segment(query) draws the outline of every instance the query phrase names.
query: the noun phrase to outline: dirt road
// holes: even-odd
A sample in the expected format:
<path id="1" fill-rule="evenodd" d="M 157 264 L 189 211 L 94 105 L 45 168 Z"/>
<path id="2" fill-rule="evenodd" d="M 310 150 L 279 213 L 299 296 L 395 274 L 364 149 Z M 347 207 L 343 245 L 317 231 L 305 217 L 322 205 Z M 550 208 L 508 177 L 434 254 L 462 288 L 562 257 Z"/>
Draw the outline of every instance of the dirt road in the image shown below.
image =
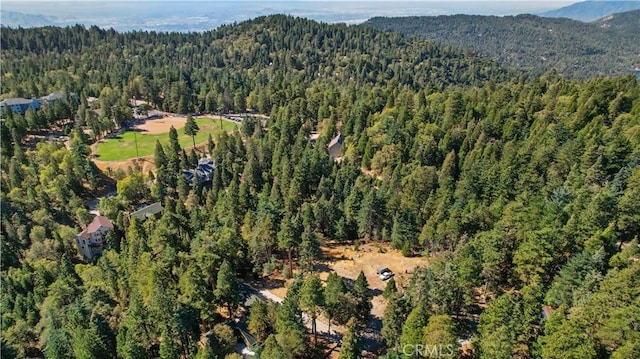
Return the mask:
<path id="1" fill-rule="evenodd" d="M 269 300 L 277 303 L 281 303 L 284 299 L 274 294 L 268 289 L 258 289 L 249 284 L 245 282 L 241 282 L 241 290 L 243 293 L 243 297 L 248 298 L 252 296 L 256 296 L 263 300 Z M 321 318 L 316 318 L 316 329 L 319 334 L 323 334 L 330 335 L 329 330 L 329 326 L 327 322 Z M 311 318 L 307 314 L 303 312 L 302 314 L 302 318 L 305 325 L 310 331 L 311 328 Z M 337 328 L 334 324 L 333 329 Z"/>

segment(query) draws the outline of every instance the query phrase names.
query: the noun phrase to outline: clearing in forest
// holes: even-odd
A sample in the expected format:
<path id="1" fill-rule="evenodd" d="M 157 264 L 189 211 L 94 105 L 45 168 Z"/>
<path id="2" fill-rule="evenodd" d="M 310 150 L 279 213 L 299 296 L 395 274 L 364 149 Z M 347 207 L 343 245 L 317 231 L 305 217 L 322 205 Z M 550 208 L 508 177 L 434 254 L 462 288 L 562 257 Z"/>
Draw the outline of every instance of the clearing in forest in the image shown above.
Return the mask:
<path id="1" fill-rule="evenodd" d="M 158 140 L 164 145 L 168 144 L 169 140 L 169 131 L 172 126 L 176 128 L 178 135 L 180 145 L 185 149 L 189 149 L 194 145 L 191 137 L 184 134 L 183 128 L 186 121 L 186 117 L 173 116 L 169 117 L 147 120 L 143 124 L 137 125 L 132 129 L 111 138 L 101 140 L 96 147 L 95 154 L 95 158 L 101 161 L 120 161 L 140 157 L 154 155 L 156 142 Z M 208 117 L 201 117 L 199 118 L 194 118 L 199 128 L 198 134 L 194 137 L 197 145 L 206 142 L 209 134 L 214 135 L 235 130 L 239 125 L 234 122 Z M 136 151 L 136 139 L 137 141 L 137 154 Z"/>
<path id="2" fill-rule="evenodd" d="M 348 245 L 333 243 L 327 243 L 321 247 L 323 259 L 314 267 L 321 279 L 326 280 L 329 272 L 333 271 L 348 280 L 355 281 L 361 270 L 365 274 L 371 291 L 373 295 L 372 304 L 372 315 L 381 319 L 388 303 L 381 295 L 388 281 L 381 280 L 376 272 L 379 266 L 386 266 L 394 273 L 394 277 L 398 287 L 407 287 L 410 277 L 416 267 L 428 267 L 430 258 L 424 257 L 404 257 L 400 250 L 394 249 L 387 243 L 365 243 L 356 248 L 352 245 Z M 283 299 L 286 294 L 287 286 L 292 280 L 285 280 L 279 276 L 273 275 L 257 286 L 268 290 L 275 295 Z"/>
<path id="3" fill-rule="evenodd" d="M 404 257 L 400 250 L 393 249 L 386 243 L 368 243 L 360 245 L 357 249 L 352 246 L 339 245 L 329 243 L 322 247 L 324 262 L 318 269 L 328 272 L 320 275 L 323 280 L 330 271 L 334 271 L 341 276 L 355 281 L 360 272 L 363 271 L 374 296 L 372 300 L 372 313 L 375 317 L 382 318 L 387 302 L 381 295 L 387 282 L 380 279 L 377 273 L 377 269 L 382 266 L 388 267 L 394 274 L 395 281 L 399 287 L 407 287 L 410 277 L 416 267 L 428 267 L 429 259 L 425 257 Z"/>

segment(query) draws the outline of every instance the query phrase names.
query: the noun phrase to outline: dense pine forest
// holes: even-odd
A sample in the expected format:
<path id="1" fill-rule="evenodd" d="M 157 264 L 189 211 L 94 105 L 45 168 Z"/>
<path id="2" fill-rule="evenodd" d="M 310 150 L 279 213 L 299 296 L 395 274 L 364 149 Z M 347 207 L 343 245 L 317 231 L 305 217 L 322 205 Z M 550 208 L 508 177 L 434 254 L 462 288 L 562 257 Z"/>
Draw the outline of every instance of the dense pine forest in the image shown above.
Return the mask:
<path id="1" fill-rule="evenodd" d="M 68 94 L 63 101 L 23 115 L 2 110 L 1 157 L 2 357 L 93 358 L 236 358 L 233 317 L 242 315 L 241 282 L 277 272 L 293 279 L 282 304 L 255 302 L 247 315 L 248 329 L 260 343 L 257 350 L 261 358 L 324 358 L 331 344 L 317 338 L 314 324 L 310 331 L 303 322 L 321 315 L 345 329 L 338 350 L 340 358 L 360 358 L 371 324 L 371 291 L 364 274 L 351 281 L 332 273 L 322 282 L 315 270 L 324 244 L 386 243 L 408 256 L 429 256 L 429 267 L 416 268 L 407 287 L 396 287 L 392 279 L 383 294 L 387 303 L 380 332 L 383 348 L 366 356 L 392 358 L 429 356 L 407 347 L 438 345 L 448 357 L 507 358 L 631 358 L 640 356 L 640 83 L 634 76 L 569 80 L 552 70 L 540 76 L 525 76 L 475 54 L 415 38 L 356 26 L 330 25 L 284 16 L 269 16 L 199 34 L 138 32 L 120 33 L 95 27 L 1 29 L 2 97 L 37 97 L 60 90 Z M 168 145 L 156 145 L 153 173 L 134 165 L 127 171 L 101 173 L 92 160 L 90 145 L 131 119 L 131 98 L 147 101 L 152 108 L 178 113 L 244 111 L 248 108 L 270 116 L 266 123 L 248 117 L 236 131 L 211 139 L 205 149 L 217 165 L 210 186 L 190 185 L 180 171 L 195 165 L 202 154 L 180 146 L 172 129 Z M 107 251 L 88 263 L 79 255 L 75 237 L 92 219 L 85 202 L 102 196 L 114 180 L 118 195 L 101 199 L 97 208 L 115 224 L 106 236 Z M 160 216 L 142 221 L 125 213 L 154 200 L 165 206 Z M 67 143 L 31 140 L 35 134 L 62 129 L 70 137 Z M 338 133 L 344 136 L 344 154 L 338 162 L 329 155 L 327 145 Z M 463 355 L 460 339 L 471 339 Z"/>
<path id="2" fill-rule="evenodd" d="M 405 17 L 390 18 L 386 17 L 376 17 L 365 22 L 363 26 L 384 30 L 396 31 L 409 35 L 414 35 L 443 44 L 464 48 L 469 48 L 478 53 L 493 59 L 504 65 L 539 75 L 551 69 L 555 69 L 563 76 L 586 79 L 601 76 L 622 76 L 633 73 L 634 69 L 640 65 L 640 45 L 637 40 L 637 30 L 640 26 L 640 9 L 624 13 L 616 14 L 589 23 L 563 18 L 554 19 L 530 15 L 504 16 L 505 17 L 468 15 Z"/>

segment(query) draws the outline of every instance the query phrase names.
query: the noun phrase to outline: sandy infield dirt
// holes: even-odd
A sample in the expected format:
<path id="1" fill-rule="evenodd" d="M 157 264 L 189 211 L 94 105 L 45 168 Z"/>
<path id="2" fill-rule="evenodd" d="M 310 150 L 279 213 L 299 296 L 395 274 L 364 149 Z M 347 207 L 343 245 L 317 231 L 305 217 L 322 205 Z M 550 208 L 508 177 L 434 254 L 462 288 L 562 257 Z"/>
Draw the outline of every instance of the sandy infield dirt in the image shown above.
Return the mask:
<path id="1" fill-rule="evenodd" d="M 135 125 L 135 128 L 140 129 L 145 132 L 149 134 L 160 134 L 169 132 L 171 125 L 178 130 L 185 126 L 186 120 L 186 116 L 176 116 L 172 115 L 165 117 L 145 120 L 142 124 Z"/>

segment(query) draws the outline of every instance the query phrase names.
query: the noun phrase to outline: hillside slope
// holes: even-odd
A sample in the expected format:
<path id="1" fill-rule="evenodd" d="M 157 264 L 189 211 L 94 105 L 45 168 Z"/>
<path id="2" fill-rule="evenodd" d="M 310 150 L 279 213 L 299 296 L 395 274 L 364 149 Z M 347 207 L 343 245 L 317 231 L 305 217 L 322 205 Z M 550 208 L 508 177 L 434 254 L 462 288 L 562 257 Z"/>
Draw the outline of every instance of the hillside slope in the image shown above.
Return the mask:
<path id="1" fill-rule="evenodd" d="M 494 61 L 420 39 L 388 34 L 368 28 L 326 24 L 285 16 L 269 16 L 203 33 L 175 33 L 133 32 L 123 33 L 79 26 L 60 28 L 55 27 L 21 30 L 2 28 L 3 91 L 5 97 L 32 96 L 35 88 L 41 93 L 48 93 L 60 79 L 70 77 L 71 87 L 79 90 L 93 88 L 93 83 L 104 83 L 109 76 L 112 87 L 121 87 L 130 81 L 125 74 L 134 73 L 145 83 L 143 96 L 155 100 L 161 106 L 161 94 L 168 83 L 186 86 L 191 97 L 183 101 L 186 108 L 172 108 L 178 101 L 168 106 L 170 110 L 183 113 L 196 101 L 194 94 L 215 90 L 215 95 L 233 99 L 235 95 L 245 98 L 255 87 L 279 88 L 285 78 L 301 85 L 319 81 L 360 84 L 385 84 L 391 81 L 416 88 L 442 88 L 448 85 L 479 84 L 486 81 L 503 79 L 506 71 Z M 273 105 L 287 100 L 289 90 L 282 87 L 273 91 L 268 105 L 258 110 L 269 112 Z M 61 71 L 46 71 L 52 67 L 63 67 Z M 83 68 L 70 66 L 81 62 L 85 64 Z M 32 70 L 28 72 L 22 71 L 28 64 Z M 253 79 L 257 74 L 262 80 L 258 83 Z M 99 95 L 90 89 L 92 96 Z"/>
<path id="2" fill-rule="evenodd" d="M 619 13 L 633 10 L 640 9 L 640 1 L 583 1 L 558 9 L 538 14 L 542 16 L 553 18 L 567 18 L 587 22 L 596 20 L 615 13 Z"/>
<path id="3" fill-rule="evenodd" d="M 584 78 L 604 76 L 627 75 L 639 62 L 640 44 L 636 38 L 635 31 L 638 18 L 632 15 L 616 15 L 610 19 L 615 22 L 608 26 L 605 20 L 593 23 L 585 23 L 568 19 L 552 19 L 529 15 L 507 16 L 503 17 L 458 15 L 452 16 L 394 18 L 372 18 L 362 25 L 379 29 L 398 31 L 406 34 L 417 35 L 430 40 L 457 47 L 470 48 L 505 65 L 538 73 L 542 73 L 553 68 L 565 76 Z"/>
<path id="4" fill-rule="evenodd" d="M 478 358 L 638 358 L 640 298 L 640 201 L 640 83 L 633 77 L 569 80 L 550 72 L 538 78 L 503 72 L 493 62 L 420 39 L 358 27 L 328 25 L 282 16 L 254 20 L 203 34 L 123 33 L 84 27 L 1 30 L 2 89 L 18 97 L 63 89 L 78 95 L 21 115 L 6 110 L 0 123 L 0 276 L 1 358 L 230 358 L 237 344 L 230 318 L 241 316 L 248 296 L 238 279 L 270 279 L 267 286 L 289 285 L 281 306 L 254 301 L 246 327 L 260 342 L 263 358 L 325 358 L 335 343 L 312 345 L 303 317 L 334 310 L 333 323 L 343 325 L 356 320 L 370 336 L 366 340 L 369 357 L 400 357 L 410 343 L 435 343 L 452 357 L 461 356 L 458 338 L 469 338 Z M 170 129 L 168 144 L 156 143 L 152 173 L 136 168 L 99 172 L 91 162 L 89 137 L 132 115 L 131 100 L 135 96 L 172 111 L 222 111 L 252 107 L 271 112 L 264 128 L 256 117 L 243 120 L 239 130 L 212 138 L 206 148 L 216 167 L 210 184 L 190 186 L 182 171 L 195 167 L 204 153 L 180 146 L 180 130 Z M 412 277 L 385 289 L 387 310 L 369 326 L 373 301 L 382 301 L 383 281 L 374 274 L 377 265 L 387 265 L 389 245 L 409 256 L 422 256 L 428 266 L 397 274 Z M 99 230 L 90 229 L 100 241 L 88 244 L 103 256 L 88 262 L 79 257 L 93 219 L 84 203 L 99 196 L 103 176 L 114 176 L 118 195 L 99 200 Z M 323 255 L 321 245 L 337 244 L 359 254 L 377 252 L 379 261 L 368 262 L 361 273 L 342 278 L 331 264 L 347 258 L 337 251 Z M 41 140 L 34 149 L 23 140 L 34 132 L 49 134 L 60 120 L 74 119 L 68 144 Z M 126 213 L 152 202 L 163 203 L 162 215 L 142 221 Z M 540 316 L 543 303 L 554 310 L 550 321 Z M 327 147 L 340 133 L 343 146 L 332 146 L 333 159 Z M 381 336 L 385 345 L 374 353 L 368 349 Z M 349 336 L 345 335 L 340 350 L 345 354 Z"/>
<path id="5" fill-rule="evenodd" d="M 617 31 L 627 33 L 625 34 L 631 35 L 636 32 L 640 29 L 640 9 L 620 13 L 612 14 L 597 20 L 593 22 L 593 24 L 603 28 L 613 29 Z"/>
<path id="6" fill-rule="evenodd" d="M 2 10 L 0 13 L 0 23 L 2 26 L 15 28 L 20 27 L 26 28 L 31 27 L 36 27 L 49 26 L 54 25 L 50 18 L 40 15 L 23 13 L 14 11 Z"/>

